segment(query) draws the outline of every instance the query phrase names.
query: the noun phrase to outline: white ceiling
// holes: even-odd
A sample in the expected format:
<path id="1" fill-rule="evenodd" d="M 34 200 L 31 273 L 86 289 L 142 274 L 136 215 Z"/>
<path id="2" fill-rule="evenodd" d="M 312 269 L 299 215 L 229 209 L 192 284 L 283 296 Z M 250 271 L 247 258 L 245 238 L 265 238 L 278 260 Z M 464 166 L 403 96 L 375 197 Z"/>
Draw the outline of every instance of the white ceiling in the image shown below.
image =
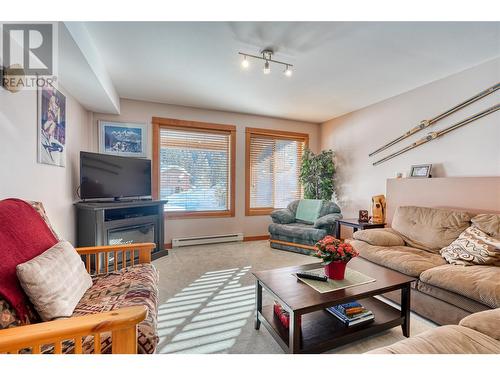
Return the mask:
<path id="1" fill-rule="evenodd" d="M 322 122 L 377 102 L 491 59 L 500 56 L 500 23 L 453 22 L 196 22 L 87 22 L 85 25 L 120 97 L 203 108 L 247 113 L 313 122 Z M 248 72 L 241 69 L 238 51 L 256 54 L 265 47 L 271 47 L 276 51 L 275 58 L 295 64 L 293 78 L 283 76 L 281 67 L 273 66 L 271 75 L 262 75 L 262 62 L 252 61 Z"/>

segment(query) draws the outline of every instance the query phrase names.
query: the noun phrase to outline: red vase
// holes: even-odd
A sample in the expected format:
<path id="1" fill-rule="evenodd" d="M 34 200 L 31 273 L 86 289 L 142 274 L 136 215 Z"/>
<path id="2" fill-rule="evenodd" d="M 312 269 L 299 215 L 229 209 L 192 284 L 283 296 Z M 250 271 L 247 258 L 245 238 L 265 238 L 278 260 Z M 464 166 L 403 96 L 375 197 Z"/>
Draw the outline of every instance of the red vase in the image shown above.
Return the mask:
<path id="1" fill-rule="evenodd" d="M 325 274 L 329 279 L 338 280 L 343 280 L 345 276 L 345 271 L 347 263 L 342 261 L 335 261 L 325 266 Z"/>

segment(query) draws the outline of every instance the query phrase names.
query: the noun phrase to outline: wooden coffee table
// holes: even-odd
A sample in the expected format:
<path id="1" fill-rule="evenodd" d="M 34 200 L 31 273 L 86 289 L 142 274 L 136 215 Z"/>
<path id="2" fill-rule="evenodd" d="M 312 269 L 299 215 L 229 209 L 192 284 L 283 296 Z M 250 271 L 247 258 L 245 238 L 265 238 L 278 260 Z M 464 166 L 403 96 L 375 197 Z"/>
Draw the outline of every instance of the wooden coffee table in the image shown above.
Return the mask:
<path id="1" fill-rule="evenodd" d="M 256 278 L 256 316 L 255 329 L 259 329 L 262 322 L 285 352 L 293 353 L 319 353 L 372 335 L 397 326 L 401 326 L 405 337 L 410 337 L 410 284 L 416 279 L 382 267 L 360 258 L 355 258 L 349 262 L 348 267 L 363 273 L 377 280 L 376 281 L 326 293 L 320 293 L 296 278 L 293 273 L 304 270 L 309 270 L 321 267 L 319 263 L 257 272 L 252 273 Z M 374 313 L 375 320 L 369 324 L 355 327 L 347 327 L 331 314 L 325 311 L 326 307 L 357 300 Z M 275 317 L 272 304 L 267 306 L 262 306 L 262 292 L 263 288 L 290 313 L 290 325 L 289 329 L 284 328 L 279 320 Z M 401 289 L 401 311 L 373 297 L 380 294 Z"/>

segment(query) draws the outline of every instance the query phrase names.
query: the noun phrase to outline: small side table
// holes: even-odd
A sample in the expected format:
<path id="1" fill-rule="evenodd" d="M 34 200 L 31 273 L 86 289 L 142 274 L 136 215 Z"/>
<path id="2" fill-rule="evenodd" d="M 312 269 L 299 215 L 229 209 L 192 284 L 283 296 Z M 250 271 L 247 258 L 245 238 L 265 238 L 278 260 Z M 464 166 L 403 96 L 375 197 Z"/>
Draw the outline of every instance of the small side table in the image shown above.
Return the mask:
<path id="1" fill-rule="evenodd" d="M 385 228 L 386 223 L 361 222 L 357 219 L 340 219 L 336 221 L 335 237 L 340 240 L 341 226 L 353 227 L 353 233 L 359 230 L 378 228 Z"/>

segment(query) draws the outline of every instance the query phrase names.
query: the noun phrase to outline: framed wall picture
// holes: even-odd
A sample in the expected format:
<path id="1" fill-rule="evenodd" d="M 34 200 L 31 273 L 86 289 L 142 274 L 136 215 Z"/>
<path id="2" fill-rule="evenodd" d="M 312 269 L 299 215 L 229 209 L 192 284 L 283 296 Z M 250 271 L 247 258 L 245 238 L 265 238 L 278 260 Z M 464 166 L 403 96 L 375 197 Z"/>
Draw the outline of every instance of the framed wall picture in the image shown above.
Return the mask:
<path id="1" fill-rule="evenodd" d="M 37 88 L 37 102 L 38 154 L 38 162 L 61 167 L 65 167 L 66 161 L 66 97 L 53 86 L 48 85 Z"/>
<path id="2" fill-rule="evenodd" d="M 122 156 L 143 157 L 147 156 L 147 124 L 101 121 L 100 121 L 98 122 L 99 132 L 99 152 L 102 153 Z"/>
<path id="3" fill-rule="evenodd" d="M 432 164 L 423 164 L 421 165 L 415 165 L 411 167 L 410 176 L 410 178 L 427 178 L 431 177 L 431 172 Z"/>

